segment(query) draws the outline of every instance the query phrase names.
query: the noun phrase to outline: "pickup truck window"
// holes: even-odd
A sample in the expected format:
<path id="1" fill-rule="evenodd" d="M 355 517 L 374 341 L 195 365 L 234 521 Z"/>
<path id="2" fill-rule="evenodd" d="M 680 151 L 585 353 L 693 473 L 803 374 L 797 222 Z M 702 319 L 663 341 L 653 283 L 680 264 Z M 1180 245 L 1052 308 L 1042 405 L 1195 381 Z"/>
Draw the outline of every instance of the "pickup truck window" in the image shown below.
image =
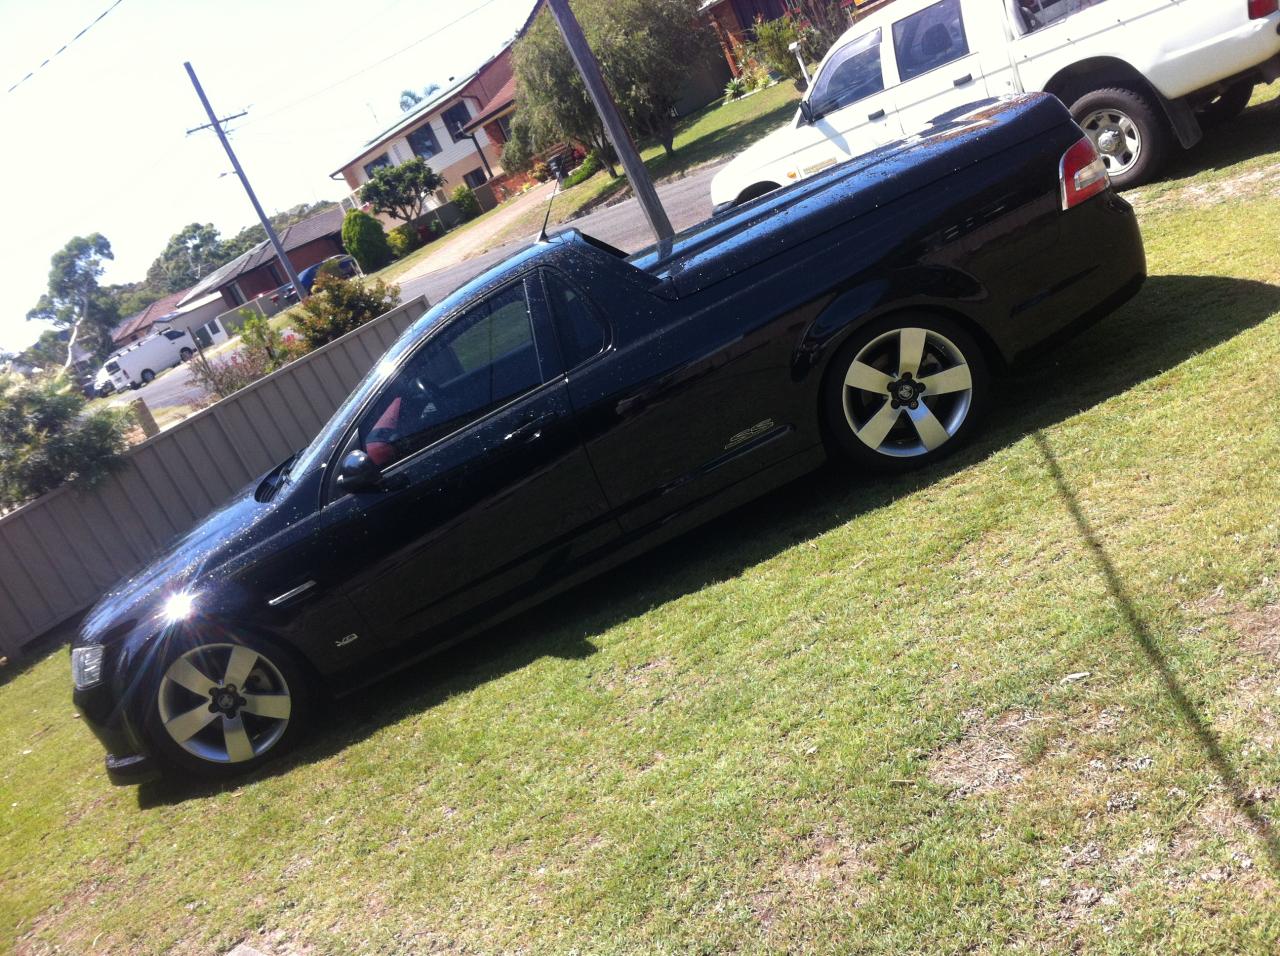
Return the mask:
<path id="1" fill-rule="evenodd" d="M 1025 32 L 1030 33 L 1050 25 L 1100 3 L 1105 0 L 1016 0 L 1017 6 Z"/>
<path id="2" fill-rule="evenodd" d="M 428 341 L 387 384 L 357 427 L 360 441 L 365 452 L 382 467 L 402 460 L 542 383 L 542 374 L 533 336 L 530 313 L 522 281 L 501 290 L 452 320 L 448 327 Z"/>
<path id="3" fill-rule="evenodd" d="M 183 337 L 184 333 L 177 330 L 169 330 L 164 332 L 164 336 L 171 341 L 179 339 Z"/>
<path id="4" fill-rule="evenodd" d="M 840 109 L 885 89 L 881 59 L 881 30 L 878 28 L 850 42 L 833 54 L 815 83 L 810 101 L 815 117 Z"/>
<path id="5" fill-rule="evenodd" d="M 904 82 L 968 55 L 969 51 L 959 0 L 943 0 L 893 24 L 894 45 L 900 80 Z"/>

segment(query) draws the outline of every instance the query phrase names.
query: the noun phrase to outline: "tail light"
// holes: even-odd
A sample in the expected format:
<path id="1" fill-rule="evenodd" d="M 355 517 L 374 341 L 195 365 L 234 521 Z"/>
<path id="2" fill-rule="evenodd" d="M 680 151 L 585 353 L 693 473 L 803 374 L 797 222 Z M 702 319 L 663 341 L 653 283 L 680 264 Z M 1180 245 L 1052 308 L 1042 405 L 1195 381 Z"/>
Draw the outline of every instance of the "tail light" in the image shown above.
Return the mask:
<path id="1" fill-rule="evenodd" d="M 1280 10 L 1280 0 L 1248 0 L 1248 13 L 1250 19 L 1263 19 L 1275 13 Z"/>
<path id="2" fill-rule="evenodd" d="M 1110 179 L 1104 162 L 1092 141 L 1086 136 L 1074 144 L 1063 156 L 1060 163 L 1060 172 L 1062 207 L 1065 212 L 1107 189 L 1110 184 Z"/>

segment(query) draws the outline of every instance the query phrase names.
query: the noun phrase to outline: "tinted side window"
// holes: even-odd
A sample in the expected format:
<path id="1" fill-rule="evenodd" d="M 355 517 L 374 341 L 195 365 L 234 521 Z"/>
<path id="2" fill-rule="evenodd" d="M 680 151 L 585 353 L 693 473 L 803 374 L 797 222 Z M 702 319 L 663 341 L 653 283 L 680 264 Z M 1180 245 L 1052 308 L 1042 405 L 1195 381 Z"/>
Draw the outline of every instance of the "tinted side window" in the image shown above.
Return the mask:
<path id="1" fill-rule="evenodd" d="M 602 351 L 607 343 L 607 330 L 598 319 L 592 307 L 578 291 L 554 272 L 543 272 L 549 302 L 566 370 L 571 370 Z"/>
<path id="2" fill-rule="evenodd" d="M 1025 29 L 1029 33 L 1062 20 L 1090 7 L 1095 6 L 1104 0 L 1016 0 L 1017 8 Z"/>
<path id="3" fill-rule="evenodd" d="M 879 28 L 847 44 L 833 55 L 816 81 L 810 102 L 816 114 L 823 115 L 884 90 L 884 84 L 880 53 L 882 35 Z"/>
<path id="4" fill-rule="evenodd" d="M 543 382 L 533 335 L 530 314 L 522 282 L 500 291 L 454 319 L 411 358 L 402 370 L 388 383 L 358 426 L 358 442 L 368 455 L 384 467 L 409 456 Z"/>
<path id="5" fill-rule="evenodd" d="M 895 23 L 893 27 L 894 43 L 900 78 L 904 82 L 969 54 L 959 0 L 943 0 Z"/>

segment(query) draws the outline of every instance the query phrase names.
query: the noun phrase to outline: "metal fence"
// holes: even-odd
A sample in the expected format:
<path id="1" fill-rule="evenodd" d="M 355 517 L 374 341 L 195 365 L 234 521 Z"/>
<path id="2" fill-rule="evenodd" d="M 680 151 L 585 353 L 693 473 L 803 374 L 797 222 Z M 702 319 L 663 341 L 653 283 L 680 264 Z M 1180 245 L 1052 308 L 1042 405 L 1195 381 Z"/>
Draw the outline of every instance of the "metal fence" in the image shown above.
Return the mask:
<path id="1" fill-rule="evenodd" d="M 360 380 L 405 328 L 428 310 L 427 300 L 420 296 L 234 394 L 127 452 L 117 467 L 91 488 L 61 487 L 0 519 L 0 652 L 15 658 L 28 643 L 84 610 L 117 581 L 141 568 L 177 536 L 187 531 L 239 490 L 309 442 Z"/>

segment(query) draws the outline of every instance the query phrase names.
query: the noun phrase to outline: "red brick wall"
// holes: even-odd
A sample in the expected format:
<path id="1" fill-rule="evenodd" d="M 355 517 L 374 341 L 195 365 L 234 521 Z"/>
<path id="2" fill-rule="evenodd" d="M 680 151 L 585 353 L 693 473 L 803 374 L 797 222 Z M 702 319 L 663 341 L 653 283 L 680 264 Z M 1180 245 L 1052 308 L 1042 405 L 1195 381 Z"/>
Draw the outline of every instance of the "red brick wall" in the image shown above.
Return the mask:
<path id="1" fill-rule="evenodd" d="M 288 257 L 294 268 L 298 272 L 333 255 L 343 254 L 344 250 L 338 237 L 322 237 L 290 251 Z M 273 255 L 271 261 L 242 274 L 236 281 L 248 301 L 262 293 L 271 291 L 288 282 L 282 267 L 277 264 L 276 269 L 282 279 L 277 283 L 267 265 L 278 262 Z M 228 285 L 221 290 L 228 307 L 233 308 L 237 305 Z"/>

